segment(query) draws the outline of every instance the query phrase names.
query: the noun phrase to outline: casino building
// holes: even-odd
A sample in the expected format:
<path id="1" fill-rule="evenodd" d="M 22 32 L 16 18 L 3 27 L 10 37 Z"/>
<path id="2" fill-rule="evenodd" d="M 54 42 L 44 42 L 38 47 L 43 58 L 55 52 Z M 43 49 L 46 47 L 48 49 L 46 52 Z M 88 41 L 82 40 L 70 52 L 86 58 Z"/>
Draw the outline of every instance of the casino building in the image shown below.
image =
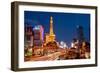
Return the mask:
<path id="1" fill-rule="evenodd" d="M 36 46 L 41 47 L 43 45 L 44 37 L 44 27 L 43 29 L 42 25 L 37 25 L 39 26 L 35 26 L 33 29 L 34 38 L 33 39 L 33 46 L 36 47 Z"/>

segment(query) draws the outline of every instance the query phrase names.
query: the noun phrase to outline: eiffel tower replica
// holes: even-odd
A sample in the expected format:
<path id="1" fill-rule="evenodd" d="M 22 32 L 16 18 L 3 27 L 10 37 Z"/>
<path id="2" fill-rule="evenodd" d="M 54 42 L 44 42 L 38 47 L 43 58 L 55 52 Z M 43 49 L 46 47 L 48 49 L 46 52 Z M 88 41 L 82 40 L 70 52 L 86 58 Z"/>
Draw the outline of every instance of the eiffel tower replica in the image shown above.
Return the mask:
<path id="1" fill-rule="evenodd" d="M 56 43 L 55 37 L 56 39 L 53 29 L 53 17 L 51 15 L 50 20 L 50 26 L 49 30 L 50 28 L 49 34 L 46 34 L 45 39 L 45 44 L 54 43 L 52 44 Z"/>

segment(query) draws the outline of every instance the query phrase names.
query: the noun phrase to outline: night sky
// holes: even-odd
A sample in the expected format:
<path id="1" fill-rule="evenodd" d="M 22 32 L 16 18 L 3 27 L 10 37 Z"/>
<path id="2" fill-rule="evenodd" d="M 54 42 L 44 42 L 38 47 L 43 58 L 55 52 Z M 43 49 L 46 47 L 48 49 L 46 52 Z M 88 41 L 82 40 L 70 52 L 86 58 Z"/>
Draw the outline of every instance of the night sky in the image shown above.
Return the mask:
<path id="1" fill-rule="evenodd" d="M 59 42 L 62 41 L 66 42 L 66 43 L 70 48 L 71 41 L 72 43 L 73 38 L 77 38 L 77 27 L 78 25 L 83 27 L 84 35 L 86 41 L 90 42 L 90 14 L 86 14 L 72 13 L 66 13 L 50 12 L 44 12 L 28 11 L 24 11 L 24 21 L 25 25 L 32 25 L 33 27 L 37 25 L 42 25 L 44 27 L 44 31 L 45 33 L 49 33 L 50 21 L 50 16 L 54 17 L 53 18 L 53 24 L 54 22 L 53 26 L 54 32 L 56 36 L 56 40 Z"/>

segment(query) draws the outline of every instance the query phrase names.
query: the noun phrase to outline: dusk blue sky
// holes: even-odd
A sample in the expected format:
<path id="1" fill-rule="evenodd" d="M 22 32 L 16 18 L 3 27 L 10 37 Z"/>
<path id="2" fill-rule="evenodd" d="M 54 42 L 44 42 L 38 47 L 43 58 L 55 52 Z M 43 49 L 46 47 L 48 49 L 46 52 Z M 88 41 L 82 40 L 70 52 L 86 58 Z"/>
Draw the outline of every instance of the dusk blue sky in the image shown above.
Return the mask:
<path id="1" fill-rule="evenodd" d="M 24 21 L 25 25 L 32 25 L 33 27 L 37 25 L 42 25 L 44 28 L 44 33 L 49 33 L 50 21 L 50 16 L 54 17 L 53 18 L 53 24 L 54 22 L 53 26 L 54 32 L 56 36 L 56 40 L 59 42 L 62 41 L 66 42 L 66 43 L 70 48 L 71 41 L 72 43 L 73 38 L 77 38 L 77 26 L 82 26 L 84 30 L 83 29 L 84 33 L 84 36 L 86 41 L 90 42 L 90 14 L 84 14 L 80 13 L 82 14 L 76 13 L 66 13 L 50 12 L 43 12 L 29 11 L 25 11 L 24 14 Z"/>

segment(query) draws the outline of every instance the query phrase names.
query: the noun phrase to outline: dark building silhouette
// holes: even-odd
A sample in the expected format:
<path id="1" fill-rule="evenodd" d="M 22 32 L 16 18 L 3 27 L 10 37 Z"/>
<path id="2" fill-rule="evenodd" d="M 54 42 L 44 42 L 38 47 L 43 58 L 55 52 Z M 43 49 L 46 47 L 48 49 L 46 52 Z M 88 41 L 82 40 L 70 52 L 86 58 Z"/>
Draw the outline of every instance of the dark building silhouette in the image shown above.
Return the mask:
<path id="1" fill-rule="evenodd" d="M 26 25 L 28 26 L 25 26 L 24 30 L 25 30 L 24 34 L 25 38 L 24 36 L 24 41 L 25 47 L 27 47 L 31 46 L 32 48 L 33 44 L 33 35 L 32 26 L 30 25 Z"/>
<path id="2" fill-rule="evenodd" d="M 79 42 L 79 46 L 81 46 L 83 41 L 85 41 L 84 35 L 83 28 L 82 26 L 77 26 L 77 39 Z"/>
<path id="3" fill-rule="evenodd" d="M 85 40 L 84 37 L 83 27 L 82 26 L 78 26 L 77 29 L 77 33 L 78 37 L 77 35 L 79 42 L 83 42 Z"/>

